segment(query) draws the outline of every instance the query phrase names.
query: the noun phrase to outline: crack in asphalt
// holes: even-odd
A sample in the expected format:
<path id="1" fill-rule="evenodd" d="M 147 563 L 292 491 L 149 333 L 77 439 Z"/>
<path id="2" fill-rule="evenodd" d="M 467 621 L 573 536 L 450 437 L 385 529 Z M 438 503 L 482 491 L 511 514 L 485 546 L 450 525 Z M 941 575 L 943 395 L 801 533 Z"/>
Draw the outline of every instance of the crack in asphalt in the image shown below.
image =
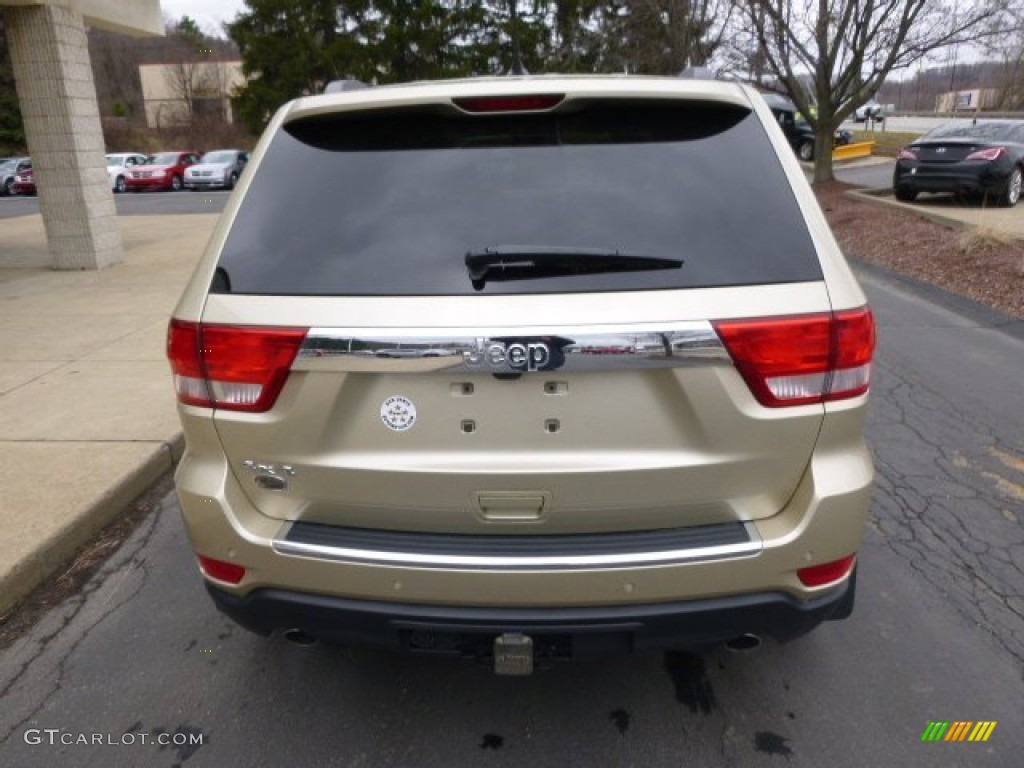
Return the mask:
<path id="1" fill-rule="evenodd" d="M 1024 559 L 1013 554 L 1024 549 L 1024 528 L 1011 508 L 1019 502 L 1006 488 L 1020 486 L 998 472 L 1015 471 L 1013 463 L 1024 451 L 1020 446 L 1009 445 L 988 425 L 966 413 L 921 382 L 900 373 L 894 365 L 876 359 L 879 375 L 873 382 L 874 393 L 867 427 L 877 472 L 873 523 L 883 543 L 942 593 L 959 613 L 981 626 L 1015 659 L 1024 663 Z M 987 456 L 993 464 L 984 465 Z"/>
<path id="2" fill-rule="evenodd" d="M 0 691 L 0 699 L 4 698 L 44 655 L 54 640 L 61 636 L 89 603 L 92 596 L 106 585 L 110 579 L 118 575 L 118 582 L 114 584 L 106 600 L 107 604 L 118 592 L 122 581 L 133 571 L 141 572 L 141 578 L 134 589 L 117 602 L 104 609 L 94 622 L 85 628 L 56 661 L 54 679 L 51 687 L 31 712 L 11 726 L 0 738 L 0 742 L 7 742 L 22 726 L 31 721 L 62 688 L 66 663 L 93 631 L 109 617 L 133 600 L 146 584 L 149 574 L 145 558 L 138 555 L 148 547 L 164 509 L 164 505 L 160 504 L 149 514 L 140 527 L 144 532 L 134 536 L 135 544 L 125 555 L 122 562 L 112 567 L 108 564 L 101 568 L 79 592 L 60 605 L 59 609 L 68 609 L 54 630 L 36 640 L 37 647 Z"/>

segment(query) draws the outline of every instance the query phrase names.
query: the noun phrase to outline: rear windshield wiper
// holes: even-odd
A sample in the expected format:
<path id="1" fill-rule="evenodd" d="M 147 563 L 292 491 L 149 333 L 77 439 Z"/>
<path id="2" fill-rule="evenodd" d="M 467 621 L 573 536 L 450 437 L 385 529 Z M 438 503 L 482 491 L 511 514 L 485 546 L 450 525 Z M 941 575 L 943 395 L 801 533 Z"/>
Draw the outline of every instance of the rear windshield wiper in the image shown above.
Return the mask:
<path id="1" fill-rule="evenodd" d="M 680 259 L 623 253 L 613 249 L 578 248 L 538 245 L 500 245 L 466 253 L 465 264 L 474 289 L 478 291 L 483 289 L 487 281 L 506 281 L 532 279 L 551 276 L 670 269 L 678 269 L 685 263 Z"/>

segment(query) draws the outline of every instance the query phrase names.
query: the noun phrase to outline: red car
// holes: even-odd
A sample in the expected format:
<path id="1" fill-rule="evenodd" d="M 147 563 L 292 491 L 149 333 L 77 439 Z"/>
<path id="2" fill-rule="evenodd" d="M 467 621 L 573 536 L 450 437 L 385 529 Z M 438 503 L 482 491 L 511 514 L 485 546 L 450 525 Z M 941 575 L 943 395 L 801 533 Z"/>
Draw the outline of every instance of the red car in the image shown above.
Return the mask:
<path id="1" fill-rule="evenodd" d="M 199 153 L 192 151 L 164 151 L 150 156 L 146 164 L 134 167 L 125 177 L 126 190 L 133 192 L 156 189 L 177 191 L 182 189 L 185 169 L 199 162 Z"/>
<path id="2" fill-rule="evenodd" d="M 15 177 L 11 190 L 13 194 L 20 195 L 37 195 L 37 188 L 34 179 L 34 172 L 30 164 L 27 168 L 22 168 Z"/>

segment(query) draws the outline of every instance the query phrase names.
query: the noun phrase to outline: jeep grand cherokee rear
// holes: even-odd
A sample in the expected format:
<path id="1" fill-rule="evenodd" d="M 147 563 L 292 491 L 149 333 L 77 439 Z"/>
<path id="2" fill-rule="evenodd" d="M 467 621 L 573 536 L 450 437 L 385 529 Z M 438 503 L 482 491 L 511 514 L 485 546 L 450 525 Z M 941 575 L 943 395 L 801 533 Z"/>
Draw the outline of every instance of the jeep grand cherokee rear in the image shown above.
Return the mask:
<path id="1" fill-rule="evenodd" d="M 167 343 L 188 447 L 175 478 L 186 526 L 209 591 L 220 610 L 253 631 L 494 658 L 498 671 L 527 672 L 535 659 L 654 647 L 701 648 L 749 634 L 787 640 L 852 610 L 855 558 L 869 506 L 873 467 L 861 435 L 875 332 L 870 312 L 770 111 L 755 92 L 734 84 L 632 77 L 526 77 L 384 87 L 300 99 L 283 107 L 270 124 L 172 319 Z"/>

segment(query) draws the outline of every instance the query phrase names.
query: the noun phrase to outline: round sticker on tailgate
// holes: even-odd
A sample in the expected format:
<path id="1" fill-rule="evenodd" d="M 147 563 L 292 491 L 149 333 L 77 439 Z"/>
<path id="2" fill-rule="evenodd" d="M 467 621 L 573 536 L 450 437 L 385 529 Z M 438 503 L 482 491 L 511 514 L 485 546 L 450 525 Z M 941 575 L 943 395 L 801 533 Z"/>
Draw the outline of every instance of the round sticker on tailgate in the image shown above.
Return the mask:
<path id="1" fill-rule="evenodd" d="M 393 396 L 388 398 L 383 402 L 380 412 L 381 418 L 385 425 L 395 431 L 406 431 L 414 426 L 417 414 L 415 404 L 404 396 Z"/>

